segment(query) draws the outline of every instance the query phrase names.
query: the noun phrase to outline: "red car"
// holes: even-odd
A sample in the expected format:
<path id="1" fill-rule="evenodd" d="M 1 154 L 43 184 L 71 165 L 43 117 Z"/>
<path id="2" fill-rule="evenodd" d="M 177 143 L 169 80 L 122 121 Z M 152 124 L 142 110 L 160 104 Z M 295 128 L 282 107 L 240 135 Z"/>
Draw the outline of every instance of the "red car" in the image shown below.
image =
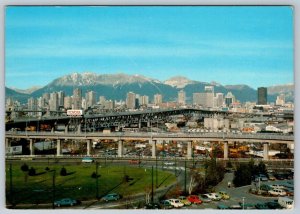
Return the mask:
<path id="1" fill-rule="evenodd" d="M 195 195 L 191 195 L 187 197 L 187 201 L 188 200 L 192 203 L 197 204 L 201 204 L 202 202 L 199 198 L 199 197 Z"/>

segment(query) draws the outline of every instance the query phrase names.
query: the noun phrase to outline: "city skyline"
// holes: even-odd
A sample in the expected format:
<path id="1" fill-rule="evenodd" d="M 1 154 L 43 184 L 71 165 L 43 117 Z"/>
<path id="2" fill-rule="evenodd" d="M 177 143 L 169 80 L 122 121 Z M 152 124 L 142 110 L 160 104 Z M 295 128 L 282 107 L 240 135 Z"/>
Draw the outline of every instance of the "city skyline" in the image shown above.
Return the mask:
<path id="1" fill-rule="evenodd" d="M 5 47 L 6 86 L 21 89 L 26 89 L 36 85 L 42 86 L 48 84 L 52 80 L 74 72 L 90 72 L 110 74 L 121 73 L 142 75 L 163 81 L 174 76 L 184 76 L 189 79 L 206 82 L 216 81 L 223 85 L 246 84 L 253 88 L 261 86 L 281 85 L 293 82 L 293 8 L 288 6 L 272 7 L 248 6 L 238 7 L 234 6 L 216 7 L 42 7 L 19 7 L 8 6 L 6 10 L 5 32 L 6 36 Z"/>

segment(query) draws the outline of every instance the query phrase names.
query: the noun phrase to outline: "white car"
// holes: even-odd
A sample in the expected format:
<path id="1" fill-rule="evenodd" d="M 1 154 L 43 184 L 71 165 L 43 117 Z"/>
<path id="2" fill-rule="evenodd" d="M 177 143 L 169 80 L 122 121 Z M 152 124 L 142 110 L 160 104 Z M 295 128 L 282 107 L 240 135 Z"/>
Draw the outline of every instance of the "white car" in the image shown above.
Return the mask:
<path id="1" fill-rule="evenodd" d="M 95 161 L 91 158 L 89 157 L 84 157 L 82 160 L 83 163 L 91 163 Z"/>
<path id="2" fill-rule="evenodd" d="M 168 202 L 169 200 L 170 204 L 176 208 L 179 208 L 184 206 L 184 204 L 178 199 L 169 199 Z"/>
<path id="3" fill-rule="evenodd" d="M 175 162 L 164 162 L 164 165 L 168 165 L 171 166 L 175 165 Z"/>
<path id="4" fill-rule="evenodd" d="M 203 195 L 205 195 L 210 199 L 214 201 L 218 201 L 222 199 L 222 198 L 219 194 L 215 193 L 210 193 L 206 194 Z"/>
<path id="5" fill-rule="evenodd" d="M 281 189 L 286 188 L 282 185 L 276 184 L 270 185 L 271 188 L 277 189 Z"/>
<path id="6" fill-rule="evenodd" d="M 276 189 L 270 190 L 268 192 L 269 194 L 275 196 L 286 196 L 287 195 L 286 191 L 283 190 L 278 188 L 277 189 L 275 188 Z"/>

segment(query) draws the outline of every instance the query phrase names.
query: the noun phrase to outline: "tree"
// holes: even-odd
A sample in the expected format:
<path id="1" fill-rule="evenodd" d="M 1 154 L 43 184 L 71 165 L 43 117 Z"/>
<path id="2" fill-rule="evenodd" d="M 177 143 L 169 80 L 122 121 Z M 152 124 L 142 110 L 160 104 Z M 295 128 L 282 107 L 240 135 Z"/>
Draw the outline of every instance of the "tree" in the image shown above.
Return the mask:
<path id="1" fill-rule="evenodd" d="M 66 168 L 62 167 L 60 173 L 61 176 L 66 176 L 67 175 L 67 171 Z"/>
<path id="2" fill-rule="evenodd" d="M 24 172 L 27 172 L 29 170 L 29 166 L 25 163 L 21 166 L 21 170 Z"/>

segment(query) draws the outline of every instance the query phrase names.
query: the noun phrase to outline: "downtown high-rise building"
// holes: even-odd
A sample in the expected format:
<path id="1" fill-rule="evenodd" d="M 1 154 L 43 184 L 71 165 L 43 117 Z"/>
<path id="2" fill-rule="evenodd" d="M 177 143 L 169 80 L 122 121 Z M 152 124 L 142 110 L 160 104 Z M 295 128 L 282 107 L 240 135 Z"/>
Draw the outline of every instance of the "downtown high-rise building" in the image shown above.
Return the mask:
<path id="1" fill-rule="evenodd" d="M 178 104 L 181 105 L 185 105 L 186 103 L 186 95 L 184 91 L 182 90 L 181 89 L 178 93 Z"/>
<path id="2" fill-rule="evenodd" d="M 278 105 L 283 106 L 285 103 L 285 95 L 283 94 L 279 94 L 281 95 L 277 96 L 276 101 L 276 105 Z"/>
<path id="3" fill-rule="evenodd" d="M 67 109 L 72 109 L 72 97 L 71 96 L 67 96 L 65 97 L 64 98 L 64 108 Z"/>
<path id="4" fill-rule="evenodd" d="M 28 110 L 31 111 L 36 111 L 37 109 L 37 100 L 35 98 L 31 97 L 28 99 L 27 106 Z M 35 116 L 36 114 L 36 112 L 29 112 L 28 115 L 31 116 Z"/>
<path id="5" fill-rule="evenodd" d="M 210 107 L 208 108 L 214 107 L 214 87 L 212 86 L 205 86 L 205 90 L 204 93 L 193 93 L 193 104 L 195 105 L 199 105 L 205 107 Z"/>
<path id="6" fill-rule="evenodd" d="M 73 103 L 72 109 L 81 109 L 82 107 L 82 93 L 81 89 L 77 88 L 76 87 L 73 91 L 73 95 L 72 99 Z"/>
<path id="7" fill-rule="evenodd" d="M 259 87 L 257 91 L 257 104 L 260 105 L 266 105 L 267 103 L 267 88 L 265 87 Z"/>
<path id="8" fill-rule="evenodd" d="M 85 96 L 86 102 L 86 108 L 88 108 L 94 106 L 96 103 L 96 92 L 92 91 L 88 91 L 90 92 L 87 92 Z"/>
<path id="9" fill-rule="evenodd" d="M 222 93 L 216 93 L 214 105 L 214 107 L 221 107 L 223 105 L 224 101 L 224 94 Z"/>
<path id="10" fill-rule="evenodd" d="M 225 97 L 225 105 L 228 107 L 232 106 L 232 105 L 235 101 L 235 96 L 230 92 L 228 92 Z"/>
<path id="11" fill-rule="evenodd" d="M 58 103 L 59 107 L 63 107 L 64 105 L 64 101 L 65 93 L 63 91 L 59 91 L 58 93 L 57 91 L 58 97 Z"/>
<path id="12" fill-rule="evenodd" d="M 140 105 L 147 106 L 149 103 L 149 97 L 145 95 L 141 96 L 140 97 L 140 102 L 139 100 Z"/>
<path id="13" fill-rule="evenodd" d="M 154 97 L 154 104 L 157 105 L 161 104 L 163 101 L 162 94 L 155 94 Z"/>
<path id="14" fill-rule="evenodd" d="M 136 109 L 136 94 L 132 92 L 128 92 L 127 94 L 126 101 L 126 105 L 128 109 Z"/>
<path id="15" fill-rule="evenodd" d="M 58 93 L 56 92 L 54 92 L 50 94 L 49 105 L 49 110 L 52 111 L 57 111 L 59 108 Z"/>
<path id="16" fill-rule="evenodd" d="M 105 96 L 100 96 L 99 99 L 99 104 L 103 106 L 105 105 L 106 100 Z"/>

